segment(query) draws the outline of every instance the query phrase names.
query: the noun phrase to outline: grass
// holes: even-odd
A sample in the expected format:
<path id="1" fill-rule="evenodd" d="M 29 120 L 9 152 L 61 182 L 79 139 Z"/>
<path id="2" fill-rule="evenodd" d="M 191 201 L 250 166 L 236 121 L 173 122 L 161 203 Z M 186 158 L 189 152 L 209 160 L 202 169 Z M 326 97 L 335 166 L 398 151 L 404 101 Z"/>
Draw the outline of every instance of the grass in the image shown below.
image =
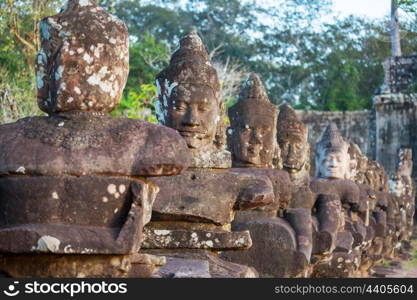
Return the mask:
<path id="1" fill-rule="evenodd" d="M 417 269 L 417 240 L 411 240 L 411 242 L 412 250 L 410 251 L 411 259 L 404 264 L 404 268 L 408 270 L 415 269 Z"/>
<path id="2" fill-rule="evenodd" d="M 391 262 L 387 262 L 383 261 L 381 264 L 385 267 L 388 267 L 392 265 Z"/>

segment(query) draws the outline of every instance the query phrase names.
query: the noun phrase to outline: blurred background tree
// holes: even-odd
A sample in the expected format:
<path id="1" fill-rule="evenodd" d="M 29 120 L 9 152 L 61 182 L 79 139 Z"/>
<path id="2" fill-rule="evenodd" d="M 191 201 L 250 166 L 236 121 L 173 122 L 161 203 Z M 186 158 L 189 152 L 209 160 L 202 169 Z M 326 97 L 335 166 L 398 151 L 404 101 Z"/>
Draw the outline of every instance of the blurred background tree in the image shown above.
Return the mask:
<path id="1" fill-rule="evenodd" d="M 389 19 L 367 19 L 354 16 L 342 17 L 332 12 L 332 0 L 282 0 L 278 2 L 267 0 L 226 1 L 218 0 L 140 0 L 95 0 L 101 5 L 127 23 L 131 39 L 130 54 L 130 72 L 122 102 L 112 114 L 144 119 L 155 123 L 153 102 L 155 97 L 154 77 L 168 63 L 171 52 L 177 47 L 180 37 L 193 27 L 197 29 L 205 44 L 217 70 L 223 87 L 223 98 L 230 105 L 235 101 L 240 83 L 248 72 L 259 73 L 268 90 L 271 101 L 278 103 L 286 101 L 301 109 L 332 110 L 354 110 L 371 108 L 372 96 L 383 82 L 382 62 L 391 54 Z M 36 106 L 33 63 L 35 55 L 39 47 L 38 24 L 42 17 L 56 13 L 63 0 L 2 0 L 0 4 L 0 70 L 2 74 L 0 81 L 0 123 L 9 122 L 26 115 L 40 114 Z M 401 47 L 402 55 L 417 55 L 417 0 L 398 0 L 398 6 L 408 17 L 400 19 Z"/>

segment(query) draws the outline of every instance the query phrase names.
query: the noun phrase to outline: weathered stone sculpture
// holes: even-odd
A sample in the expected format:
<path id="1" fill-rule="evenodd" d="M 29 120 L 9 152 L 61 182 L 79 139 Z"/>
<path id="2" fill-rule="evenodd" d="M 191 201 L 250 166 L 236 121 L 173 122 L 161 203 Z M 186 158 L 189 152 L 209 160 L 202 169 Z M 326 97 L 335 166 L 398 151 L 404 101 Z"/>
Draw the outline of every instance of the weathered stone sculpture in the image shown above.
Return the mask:
<path id="1" fill-rule="evenodd" d="M 103 114 L 112 110 L 119 101 L 125 84 L 128 71 L 128 34 L 124 24 L 110 15 L 90 0 L 69 0 L 64 9 L 56 16 L 43 19 L 41 27 L 41 49 L 37 59 L 38 87 L 38 102 L 41 109 L 48 113 L 49 117 L 35 117 L 22 119 L 14 123 L 0 126 L 0 250 L 0 269 L 10 276 L 75 277 L 104 277 L 149 276 L 153 271 L 153 266 L 163 264 L 164 259 L 137 254 L 143 239 L 142 228 L 151 219 L 151 208 L 159 188 L 154 184 L 139 178 L 145 176 L 174 175 L 184 171 L 190 163 L 189 153 L 185 142 L 174 130 L 137 120 L 112 118 Z"/>
<path id="2" fill-rule="evenodd" d="M 159 73 L 156 78 L 156 84 L 158 89 L 157 114 L 160 123 L 177 130 L 185 139 L 193 157 L 192 167 L 205 168 L 229 168 L 231 164 L 230 152 L 226 151 L 226 139 L 224 122 L 225 112 L 224 103 L 220 97 L 220 85 L 216 71 L 212 65 L 201 39 L 195 31 L 190 32 L 180 40 L 180 48 L 172 55 L 169 66 Z"/>
<path id="3" fill-rule="evenodd" d="M 319 261 L 326 260 L 335 248 L 336 238 L 336 234 L 340 226 L 340 222 L 339 218 L 341 209 L 339 200 L 335 195 L 331 194 L 316 193 L 310 189 L 310 183 L 309 169 L 310 165 L 309 146 L 307 139 L 308 133 L 307 127 L 300 121 L 299 121 L 293 108 L 287 104 L 280 105 L 280 113 L 278 121 L 278 131 L 277 138 L 280 146 L 284 169 L 288 171 L 292 182 L 292 196 L 287 209 L 296 209 L 301 208 L 308 209 L 313 216 L 312 223 L 313 234 L 311 243 L 313 247 L 312 252 L 313 256 L 312 261 L 314 265 Z"/>
<path id="4" fill-rule="evenodd" d="M 400 219 L 395 223 L 401 225 L 399 232 L 399 240 L 402 241 L 408 240 L 411 236 L 412 232 L 413 220 L 415 209 L 415 194 L 414 183 L 411 176 L 413 164 L 412 161 L 412 150 L 408 148 L 401 148 L 399 151 L 399 156 L 397 171 L 391 176 L 389 181 L 390 193 L 392 193 L 398 205 Z"/>
<path id="5" fill-rule="evenodd" d="M 383 267 L 375 266 L 383 259 L 390 259 L 397 255 L 406 255 L 404 249 L 409 248 L 408 240 L 410 232 L 407 228 L 407 197 L 404 196 L 405 189 L 403 188 L 404 184 L 408 179 L 402 180 L 400 172 L 410 179 L 412 165 L 411 158 L 411 152 L 407 149 L 401 149 L 399 155 L 398 171 L 390 177 L 389 182 L 383 168 L 376 162 L 366 158 L 355 144 L 351 144 L 349 152 L 353 162 L 352 166 L 351 179 L 358 183 L 361 193 L 361 204 L 365 199 L 368 203 L 369 216 L 367 219 L 367 229 L 370 233 L 367 237 L 365 246 L 361 247 L 362 253 L 360 272 L 363 277 L 368 273 L 372 273 L 377 272 L 377 276 L 385 276 Z M 414 204 L 414 200 L 411 200 L 410 206 Z M 364 215 L 357 214 L 363 219 Z M 369 237 L 373 238 L 369 243 Z M 388 194 L 388 185 L 390 192 Z"/>
<path id="6" fill-rule="evenodd" d="M 42 45 L 36 60 L 38 92 L 38 103 L 40 108 L 49 114 L 71 111 L 86 111 L 98 113 L 105 113 L 113 110 L 120 100 L 127 79 L 129 59 L 128 34 L 125 24 L 120 20 L 106 13 L 103 8 L 90 1 L 69 1 L 58 15 L 43 19 L 40 26 Z"/>
<path id="7" fill-rule="evenodd" d="M 263 86 L 259 78 L 256 74 L 250 74 L 246 81 L 242 84 L 238 101 L 234 106 L 229 109 L 229 115 L 231 126 L 228 132 L 230 136 L 233 161 L 233 167 L 248 167 L 275 168 L 279 167 L 280 155 L 280 150 L 276 140 L 276 127 L 278 112 L 278 108 L 270 102 Z M 275 124 L 275 128 L 270 126 Z"/>
<path id="8" fill-rule="evenodd" d="M 286 277 L 305 276 L 311 253 L 311 211 L 303 208 L 287 210 L 287 220 L 277 217 L 278 209 L 285 210 L 291 196 L 291 183 L 287 172 L 274 169 L 279 163 L 279 147 L 276 140 L 276 129 L 278 110 L 276 106 L 270 103 L 264 88 L 257 74 L 251 74 L 246 81 L 242 84 L 238 102 L 228 110 L 231 123 L 229 131 L 230 148 L 232 148 L 233 166 L 242 168 L 233 170 L 246 174 L 263 175 L 269 177 L 274 187 L 275 202 L 271 204 L 255 210 L 238 213 L 232 226 L 233 230 L 250 230 L 253 243 L 252 247 L 244 251 L 224 251 L 221 256 L 231 261 L 245 264 L 255 267 L 261 276 Z"/>
<path id="9" fill-rule="evenodd" d="M 222 250 L 230 250 L 247 249 L 253 244 L 248 231 L 231 232 L 231 224 L 237 211 L 251 209 L 267 205 L 274 201 L 273 187 L 270 180 L 264 175 L 241 173 L 229 168 L 231 164 L 231 155 L 225 148 L 224 105 L 219 97 L 220 86 L 216 72 L 212 66 L 202 43 L 196 32 L 192 31 L 180 40 L 180 48 L 173 54 L 169 66 L 156 76 L 159 93 L 159 118 L 160 122 L 177 130 L 184 137 L 193 158 L 192 168 L 180 175 L 171 177 L 150 178 L 162 188 L 154 204 L 152 222 L 146 227 L 147 237 L 143 244 L 148 253 L 163 255 L 168 258 L 168 263 L 159 270 L 158 277 L 253 277 L 257 272 L 252 268 L 221 260 L 217 253 Z"/>
<path id="10" fill-rule="evenodd" d="M 341 277 L 352 276 L 359 266 L 361 254 L 358 249 L 354 249 L 356 245 L 362 243 L 363 239 L 366 234 L 366 229 L 355 226 L 357 222 L 357 218 L 356 213 L 359 207 L 360 191 L 359 187 L 353 182 L 348 179 L 350 175 L 350 167 L 349 145 L 340 134 L 336 125 L 331 122 L 324 132 L 321 139 L 316 146 L 316 177 L 311 184 L 311 189 L 317 193 L 330 194 L 337 195 L 344 212 L 341 215 L 341 225 L 338 229 L 335 252 L 329 267 L 323 264 L 318 265 L 315 271 L 315 276 L 326 276 Z M 359 237 L 359 241 L 355 241 L 355 236 Z"/>
<path id="11" fill-rule="evenodd" d="M 369 161 L 367 157 L 363 155 L 359 147 L 355 143 L 350 143 L 349 149 L 350 161 L 350 170 L 348 179 L 354 182 L 358 185 L 360 191 L 359 204 L 356 212 L 350 214 L 352 217 L 346 229 L 351 232 L 354 238 L 354 242 L 353 246 L 362 252 L 360 263 L 358 276 L 364 277 L 368 276 L 368 271 L 382 259 L 381 255 L 383 240 L 385 237 L 386 218 L 380 216 L 385 213 L 378 205 L 377 194 L 373 187 L 368 184 L 366 174 Z"/>
<path id="12" fill-rule="evenodd" d="M 279 120 L 278 118 L 277 129 L 278 133 L 277 138 L 281 151 L 283 167 L 289 174 L 293 183 L 297 189 L 308 186 L 310 181 L 310 157 L 309 153 L 310 147 L 308 141 L 308 127 L 299 120 L 293 108 L 287 104 L 282 104 L 280 107 Z"/>

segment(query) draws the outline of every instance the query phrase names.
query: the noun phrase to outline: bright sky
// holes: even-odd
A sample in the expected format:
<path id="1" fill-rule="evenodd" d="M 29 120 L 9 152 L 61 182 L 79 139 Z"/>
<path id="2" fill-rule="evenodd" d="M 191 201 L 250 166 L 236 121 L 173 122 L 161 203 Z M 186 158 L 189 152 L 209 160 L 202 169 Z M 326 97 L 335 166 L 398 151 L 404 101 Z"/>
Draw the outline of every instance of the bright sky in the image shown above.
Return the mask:
<path id="1" fill-rule="evenodd" d="M 334 4 L 334 10 L 340 13 L 344 16 L 351 14 L 368 17 L 375 18 L 380 18 L 389 15 L 390 11 L 390 6 L 391 0 L 333 0 Z"/>

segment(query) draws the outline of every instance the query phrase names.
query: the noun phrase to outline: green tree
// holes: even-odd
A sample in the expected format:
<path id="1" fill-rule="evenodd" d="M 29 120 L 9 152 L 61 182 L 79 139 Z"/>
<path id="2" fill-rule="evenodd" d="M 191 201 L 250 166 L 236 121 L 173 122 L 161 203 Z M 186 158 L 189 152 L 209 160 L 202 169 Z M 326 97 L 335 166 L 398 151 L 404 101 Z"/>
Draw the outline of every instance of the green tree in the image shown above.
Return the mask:
<path id="1" fill-rule="evenodd" d="M 145 33 L 140 41 L 131 43 L 130 48 L 130 68 L 128 80 L 123 95 L 121 103 L 111 115 L 142 119 L 152 123 L 157 123 L 155 115 L 154 101 L 157 96 L 154 80 L 157 73 L 168 64 L 170 56 L 169 48 L 163 43 L 158 41 L 149 33 Z"/>
<path id="2" fill-rule="evenodd" d="M 403 9 L 406 12 L 412 13 L 417 15 L 417 1 L 415 0 L 398 0 L 398 4 L 399 8 Z"/>
<path id="3" fill-rule="evenodd" d="M 9 0 L 5 1 L 0 1 L 0 70 L 1 74 L 0 85 L 0 123 L 10 122 L 22 117 L 41 113 L 38 108 L 36 102 L 36 89 L 34 69 L 34 62 L 35 56 L 39 49 L 39 24 L 41 19 L 48 15 L 54 14 L 62 2 L 58 0 Z"/>

